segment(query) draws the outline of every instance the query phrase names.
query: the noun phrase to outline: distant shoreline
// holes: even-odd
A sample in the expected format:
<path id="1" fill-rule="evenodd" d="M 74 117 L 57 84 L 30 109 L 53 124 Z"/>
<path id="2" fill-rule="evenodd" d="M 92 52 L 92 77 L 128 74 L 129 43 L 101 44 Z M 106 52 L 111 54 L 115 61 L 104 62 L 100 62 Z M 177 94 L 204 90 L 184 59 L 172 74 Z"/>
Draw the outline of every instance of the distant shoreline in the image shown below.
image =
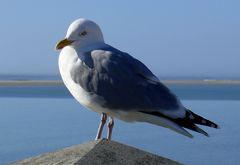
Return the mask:
<path id="1" fill-rule="evenodd" d="M 198 85 L 196 84 L 202 85 L 200 84 L 205 85 L 203 84 L 210 85 L 228 85 L 226 84 L 231 85 L 240 85 L 240 80 L 214 80 L 208 79 L 206 80 L 164 80 L 160 82 L 163 82 L 165 84 L 178 84 L 189 85 L 194 84 Z"/>
<path id="2" fill-rule="evenodd" d="M 7 86 L 7 87 L 14 86 L 63 86 L 63 82 L 60 80 L 0 80 L 0 87 Z"/>
<path id="3" fill-rule="evenodd" d="M 0 87 L 23 86 L 27 86 L 25 87 L 32 86 L 62 86 L 64 85 L 62 81 L 63 80 L 0 80 Z M 162 80 L 161 82 L 167 85 L 240 85 L 240 80 Z"/>

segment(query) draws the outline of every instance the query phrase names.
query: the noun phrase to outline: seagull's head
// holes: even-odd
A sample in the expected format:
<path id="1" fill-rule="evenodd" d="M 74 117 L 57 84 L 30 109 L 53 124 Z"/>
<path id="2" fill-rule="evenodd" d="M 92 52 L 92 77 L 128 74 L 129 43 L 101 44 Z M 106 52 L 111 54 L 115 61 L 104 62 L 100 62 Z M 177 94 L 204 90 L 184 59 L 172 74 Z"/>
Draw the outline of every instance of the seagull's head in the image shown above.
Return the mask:
<path id="1" fill-rule="evenodd" d="M 62 49 L 66 46 L 71 46 L 77 48 L 79 48 L 89 46 L 96 43 L 100 43 L 104 42 L 103 36 L 100 28 L 97 24 L 92 21 L 85 19 L 81 18 L 76 20 L 69 26 L 69 27 L 65 38 L 57 43 L 56 48 L 57 50 Z"/>

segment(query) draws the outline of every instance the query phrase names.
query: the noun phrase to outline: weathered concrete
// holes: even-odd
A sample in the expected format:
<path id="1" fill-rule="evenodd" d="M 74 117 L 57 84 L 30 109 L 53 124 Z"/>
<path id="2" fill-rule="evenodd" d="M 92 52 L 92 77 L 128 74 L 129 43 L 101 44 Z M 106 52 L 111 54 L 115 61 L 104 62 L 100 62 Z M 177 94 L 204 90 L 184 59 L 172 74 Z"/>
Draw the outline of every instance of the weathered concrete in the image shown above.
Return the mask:
<path id="1" fill-rule="evenodd" d="M 11 164 L 12 165 L 180 165 L 180 163 L 146 152 L 114 141 L 108 141 L 104 139 L 103 140 L 93 141 L 89 142 L 85 144 L 75 146 L 63 149 L 55 152 L 49 153 L 44 154 L 39 156 L 27 159 Z"/>

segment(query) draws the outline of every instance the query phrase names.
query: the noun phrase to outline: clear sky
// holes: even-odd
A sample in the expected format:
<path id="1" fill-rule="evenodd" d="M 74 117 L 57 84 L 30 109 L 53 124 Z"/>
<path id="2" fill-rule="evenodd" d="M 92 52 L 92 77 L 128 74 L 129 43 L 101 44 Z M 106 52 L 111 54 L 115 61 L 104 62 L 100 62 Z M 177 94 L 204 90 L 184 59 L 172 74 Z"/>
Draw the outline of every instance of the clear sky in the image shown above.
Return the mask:
<path id="1" fill-rule="evenodd" d="M 117 48 L 129 53 L 143 62 L 158 76 L 185 76 L 236 77 L 240 78 L 240 0 L 203 0 L 199 1 L 187 0 L 151 0 L 145 1 L 135 0 L 123 0 L 119 1 L 107 0 L 43 0 L 39 1 L 27 0 L 2 0 L 0 3 L 0 46 L 1 50 L 0 57 L 0 74 L 58 74 L 58 56 L 59 52 L 54 51 L 54 47 L 57 41 L 63 38 L 70 23 L 77 18 L 82 17 L 90 19 L 98 23 L 102 29 L 106 43 L 110 44 Z"/>

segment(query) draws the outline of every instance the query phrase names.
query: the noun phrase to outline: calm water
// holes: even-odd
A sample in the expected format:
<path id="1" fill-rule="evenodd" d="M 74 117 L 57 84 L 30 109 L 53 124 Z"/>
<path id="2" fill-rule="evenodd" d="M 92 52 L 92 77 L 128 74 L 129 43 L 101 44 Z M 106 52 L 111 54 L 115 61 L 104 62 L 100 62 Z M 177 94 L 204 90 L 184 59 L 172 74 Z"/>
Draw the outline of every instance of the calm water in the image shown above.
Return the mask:
<path id="1" fill-rule="evenodd" d="M 47 152 L 53 151 L 61 148 L 88 141 L 94 139 L 97 130 L 99 119 L 99 115 L 85 109 L 73 99 L 64 87 L 0 87 L 0 164 L 6 164 L 21 159 Z M 239 122 L 240 118 L 240 85 L 235 85 L 175 85 L 169 87 L 179 96 L 184 104 L 195 112 L 220 124 L 221 129 L 217 130 L 203 127 L 212 136 L 208 138 L 196 133 L 192 132 L 195 137 L 194 139 L 190 139 L 175 133 L 164 128 L 148 124 L 140 123 L 129 124 L 117 120 L 115 125 L 113 139 L 148 151 L 154 153 L 173 159 L 186 164 L 200 165 L 209 164 L 237 164 L 240 160 L 240 126 Z"/>

